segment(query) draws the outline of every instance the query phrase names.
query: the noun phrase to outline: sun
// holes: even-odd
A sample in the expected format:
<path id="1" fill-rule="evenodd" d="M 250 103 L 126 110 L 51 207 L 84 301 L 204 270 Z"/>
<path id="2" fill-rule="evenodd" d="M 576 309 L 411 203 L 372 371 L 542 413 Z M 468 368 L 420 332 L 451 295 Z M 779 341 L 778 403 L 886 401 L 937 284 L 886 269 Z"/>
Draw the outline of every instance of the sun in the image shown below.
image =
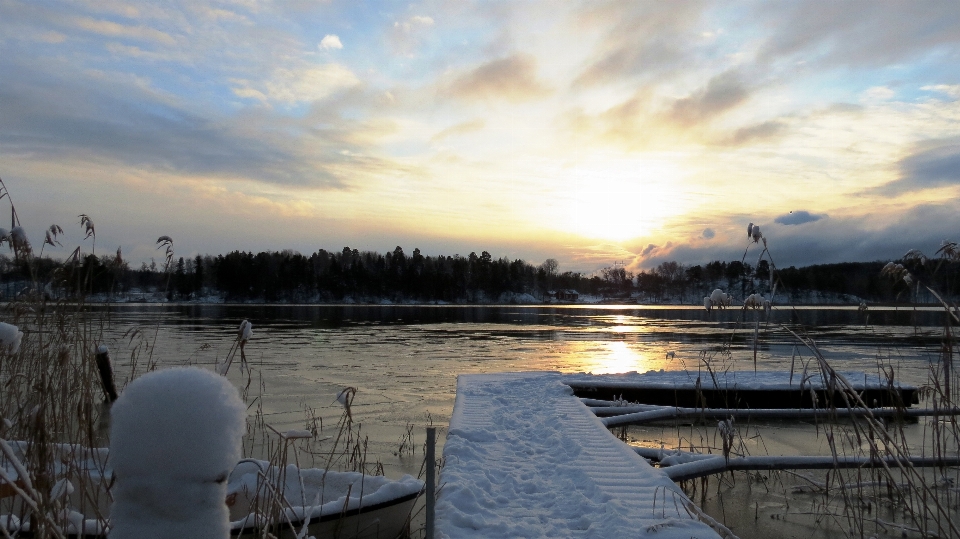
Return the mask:
<path id="1" fill-rule="evenodd" d="M 566 178 L 560 183 L 566 187 L 562 214 L 556 217 L 559 226 L 563 231 L 591 238 L 620 242 L 648 235 L 663 226 L 665 222 L 682 214 L 691 207 L 683 194 L 682 175 L 676 166 L 668 161 L 660 159 L 626 160 L 601 162 L 567 171 Z"/>

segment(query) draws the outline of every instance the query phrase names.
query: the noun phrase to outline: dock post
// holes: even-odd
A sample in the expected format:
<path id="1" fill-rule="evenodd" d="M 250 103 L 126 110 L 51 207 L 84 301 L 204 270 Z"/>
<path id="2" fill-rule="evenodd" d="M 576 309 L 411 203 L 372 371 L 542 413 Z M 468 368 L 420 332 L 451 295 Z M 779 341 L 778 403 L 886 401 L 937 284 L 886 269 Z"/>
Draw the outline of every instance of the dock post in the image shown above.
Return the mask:
<path id="1" fill-rule="evenodd" d="M 435 478 L 436 468 L 435 448 L 436 427 L 428 427 L 426 430 L 427 434 L 426 449 L 426 539 L 434 539 L 435 535 L 435 500 L 436 496 L 435 487 L 436 482 Z"/>

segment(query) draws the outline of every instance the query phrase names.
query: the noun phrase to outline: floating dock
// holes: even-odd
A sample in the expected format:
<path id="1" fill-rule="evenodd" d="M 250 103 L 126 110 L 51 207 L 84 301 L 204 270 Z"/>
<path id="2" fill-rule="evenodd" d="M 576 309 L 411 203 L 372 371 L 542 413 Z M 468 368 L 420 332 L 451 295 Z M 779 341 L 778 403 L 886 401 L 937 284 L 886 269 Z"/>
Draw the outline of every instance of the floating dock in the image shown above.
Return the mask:
<path id="1" fill-rule="evenodd" d="M 577 374 L 563 376 L 562 381 L 572 388 L 578 397 L 602 400 L 624 400 L 644 405 L 673 406 L 685 408 L 752 409 L 797 409 L 824 408 L 832 405 L 838 408 L 847 407 L 841 398 L 834 399 L 835 393 L 829 380 L 824 381 L 819 373 L 746 371 L 732 372 L 703 371 L 656 371 L 607 375 Z M 919 402 L 919 392 L 916 387 L 889 382 L 878 374 L 868 374 L 861 372 L 840 373 L 854 388 L 868 407 L 896 407 L 907 408 Z"/>
<path id="2" fill-rule="evenodd" d="M 634 451 L 611 434 L 601 421 L 575 395 L 560 373 L 505 373 L 481 375 L 461 375 L 458 379 L 456 401 L 443 453 L 444 459 L 436 508 L 438 537 L 451 539 L 524 537 L 529 538 L 602 538 L 652 536 L 665 539 L 716 538 L 721 527 L 696 507 L 663 471 L 654 468 Z"/>

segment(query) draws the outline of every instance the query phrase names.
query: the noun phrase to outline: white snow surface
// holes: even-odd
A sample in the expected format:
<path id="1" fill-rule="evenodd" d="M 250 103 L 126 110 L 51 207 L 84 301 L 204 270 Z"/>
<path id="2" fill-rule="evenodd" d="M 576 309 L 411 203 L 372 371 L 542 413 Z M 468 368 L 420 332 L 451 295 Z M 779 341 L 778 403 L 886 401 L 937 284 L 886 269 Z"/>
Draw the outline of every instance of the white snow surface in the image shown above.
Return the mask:
<path id="1" fill-rule="evenodd" d="M 110 460 L 117 482 L 114 488 L 114 503 L 111 510 L 111 539 L 176 537 L 181 538 L 225 538 L 229 536 L 228 510 L 224 504 L 227 477 L 240 457 L 241 439 L 245 426 L 245 409 L 236 389 L 224 378 L 206 370 L 195 368 L 174 368 L 149 373 L 133 381 L 122 393 L 112 409 Z"/>
<path id="2" fill-rule="evenodd" d="M 626 373 L 597 375 L 586 373 L 562 375 L 562 381 L 569 384 L 582 385 L 595 385 L 599 387 L 616 388 L 696 389 L 698 378 L 701 389 L 776 390 L 820 389 L 826 387 L 819 371 L 809 372 L 796 371 L 792 374 L 785 371 L 723 371 L 719 372 L 679 370 L 675 371 L 651 371 L 643 373 L 631 372 Z M 856 390 L 869 389 L 882 389 L 887 387 L 887 381 L 877 373 L 853 372 L 839 372 Z M 911 387 L 895 382 L 895 387 L 906 388 Z"/>
<path id="3" fill-rule="evenodd" d="M 710 527 L 691 516 L 691 502 L 665 474 L 654 468 L 621 441 L 617 440 L 563 383 L 560 373 L 538 373 L 459 375 L 456 401 L 444 450 L 444 465 L 436 508 L 438 537 L 450 539 L 489 538 L 606 538 L 617 537 L 696 538 L 719 537 Z"/>

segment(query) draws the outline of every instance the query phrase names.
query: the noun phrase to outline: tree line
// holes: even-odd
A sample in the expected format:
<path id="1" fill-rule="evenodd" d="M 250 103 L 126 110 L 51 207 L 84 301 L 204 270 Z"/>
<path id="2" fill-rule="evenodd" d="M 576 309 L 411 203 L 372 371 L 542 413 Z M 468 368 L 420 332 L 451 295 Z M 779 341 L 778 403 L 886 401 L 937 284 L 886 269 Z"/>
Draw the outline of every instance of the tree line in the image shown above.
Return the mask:
<path id="1" fill-rule="evenodd" d="M 766 259 L 753 266 L 742 261 L 715 261 L 700 265 L 686 265 L 673 261 L 634 273 L 617 264 L 590 275 L 572 271 L 561 272 L 555 258 L 536 265 L 520 259 L 493 258 L 488 251 L 461 256 L 424 256 L 418 248 L 408 255 L 400 246 L 385 254 L 346 247 L 339 251 L 319 250 L 308 255 L 289 250 L 254 253 L 239 251 L 214 256 L 176 257 L 131 268 L 120 256 L 79 256 L 67 261 L 35 259 L 30 263 L 0 255 L 0 294 L 9 299 L 22 291 L 24 281 L 42 282 L 47 293 L 59 297 L 93 294 L 128 297 L 165 295 L 168 300 L 189 300 L 216 294 L 228 301 L 336 302 L 341 301 L 447 302 L 452 303 L 547 300 L 560 290 L 574 290 L 580 294 L 645 303 L 702 303 L 702 298 L 718 287 L 740 299 L 756 292 L 770 297 L 775 290 L 779 301 L 802 302 L 810 291 L 834 295 L 839 301 L 860 299 L 873 302 L 934 301 L 930 294 L 920 294 L 902 282 L 896 283 L 880 275 L 884 262 L 855 262 L 773 270 Z M 916 276 L 951 298 L 956 294 L 960 265 L 954 262 L 920 264 L 915 260 L 906 262 Z"/>
<path id="2" fill-rule="evenodd" d="M 574 289 L 586 294 L 602 295 L 615 292 L 609 284 L 598 276 L 587 276 L 579 272 L 560 272 L 554 258 L 536 266 L 519 259 L 495 258 L 487 251 L 461 256 L 424 256 L 418 248 L 408 255 L 400 246 L 386 254 L 343 247 L 341 251 L 319 250 L 309 255 L 289 250 L 257 253 L 238 251 L 214 256 L 206 255 L 146 263 L 135 269 L 116 257 L 88 255 L 72 262 L 60 262 L 50 259 L 36 260 L 30 268 L 22 261 L 0 256 L 0 294 L 9 297 L 20 283 L 32 279 L 49 284 L 46 291 L 57 295 L 102 294 L 124 296 L 161 293 L 171 300 L 186 300 L 218 294 L 228 301 L 256 300 L 306 302 L 367 301 L 480 302 L 492 302 L 527 294 L 540 301 L 554 289 Z"/>

